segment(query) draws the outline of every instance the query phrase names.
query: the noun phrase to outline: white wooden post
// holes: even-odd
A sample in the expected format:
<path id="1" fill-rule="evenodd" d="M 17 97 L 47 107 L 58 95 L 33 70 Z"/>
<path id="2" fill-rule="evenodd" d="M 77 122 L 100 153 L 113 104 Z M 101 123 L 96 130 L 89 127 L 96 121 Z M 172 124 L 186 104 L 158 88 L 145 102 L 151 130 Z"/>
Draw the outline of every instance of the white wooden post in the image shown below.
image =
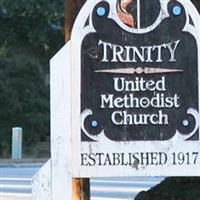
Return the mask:
<path id="1" fill-rule="evenodd" d="M 71 88 L 70 81 L 70 43 L 68 42 L 51 60 L 50 64 L 51 68 L 51 104 L 51 151 L 52 173 L 52 200 L 72 200 L 72 188 L 71 165 L 72 160 L 71 145 L 71 124 L 70 109 L 71 111 L 70 92 Z"/>
<path id="2" fill-rule="evenodd" d="M 12 129 L 12 159 L 21 159 L 22 157 L 22 128 L 20 127 L 15 127 L 13 128 Z"/>
<path id="3" fill-rule="evenodd" d="M 72 200 L 72 185 L 71 164 L 72 160 L 71 145 L 71 125 L 70 110 L 71 106 L 70 97 L 70 87 L 71 89 L 70 80 L 70 43 L 68 42 L 51 60 L 50 64 L 51 66 L 51 104 L 51 159 L 40 170 L 34 177 L 33 182 L 32 200 L 44 200 L 45 198 L 48 200 Z"/>

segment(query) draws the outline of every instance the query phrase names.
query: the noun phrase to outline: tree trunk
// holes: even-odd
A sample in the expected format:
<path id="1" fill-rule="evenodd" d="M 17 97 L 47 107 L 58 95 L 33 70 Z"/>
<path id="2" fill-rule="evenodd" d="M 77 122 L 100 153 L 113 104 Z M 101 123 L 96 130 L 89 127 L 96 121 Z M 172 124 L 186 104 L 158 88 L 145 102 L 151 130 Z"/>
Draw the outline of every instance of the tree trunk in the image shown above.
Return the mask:
<path id="1" fill-rule="evenodd" d="M 75 19 L 78 13 L 83 5 L 86 1 L 87 0 L 65 0 L 64 6 L 65 10 L 65 26 L 64 24 L 65 28 L 65 42 L 67 42 L 70 38 L 72 27 Z"/>
<path id="2" fill-rule="evenodd" d="M 198 11 L 200 11 L 200 0 L 192 0 L 193 4 L 194 4 Z"/>
<path id="3" fill-rule="evenodd" d="M 85 2 L 87 0 L 65 0 L 64 9 L 65 7 L 65 42 L 69 41 L 71 36 L 71 32 L 73 25 L 74 21 L 79 11 Z M 89 200 L 90 198 L 90 184 L 89 179 L 85 178 L 80 179 L 76 178 L 75 180 L 75 177 L 72 181 L 72 189 L 73 195 L 72 193 L 73 200 Z"/>

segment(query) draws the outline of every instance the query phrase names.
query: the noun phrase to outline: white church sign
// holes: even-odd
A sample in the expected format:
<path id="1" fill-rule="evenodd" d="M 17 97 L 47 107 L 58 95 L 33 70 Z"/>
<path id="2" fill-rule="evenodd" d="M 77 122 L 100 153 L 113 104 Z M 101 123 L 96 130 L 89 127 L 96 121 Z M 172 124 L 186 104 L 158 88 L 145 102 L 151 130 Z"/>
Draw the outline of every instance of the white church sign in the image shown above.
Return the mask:
<path id="1" fill-rule="evenodd" d="M 70 43 L 71 53 L 71 97 L 72 107 L 71 111 L 72 129 L 72 173 L 75 177 L 120 176 L 196 176 L 200 175 L 199 104 L 199 97 L 200 91 L 199 86 L 200 30 L 200 16 L 190 0 L 140 0 L 88 0 L 80 12 L 75 22 Z"/>

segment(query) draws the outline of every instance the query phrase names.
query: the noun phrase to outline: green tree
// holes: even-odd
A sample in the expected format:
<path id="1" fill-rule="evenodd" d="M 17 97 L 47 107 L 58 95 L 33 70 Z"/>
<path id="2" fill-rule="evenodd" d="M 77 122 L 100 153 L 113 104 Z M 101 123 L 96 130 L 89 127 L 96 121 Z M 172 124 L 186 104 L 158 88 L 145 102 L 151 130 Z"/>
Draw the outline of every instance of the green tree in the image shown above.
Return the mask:
<path id="1" fill-rule="evenodd" d="M 0 157 L 7 157 L 10 155 L 11 135 L 11 128 L 15 126 L 22 126 L 24 130 L 24 143 L 25 151 L 33 151 L 38 142 L 42 140 L 47 140 L 50 133 L 49 122 L 50 122 L 49 87 L 49 60 L 61 47 L 64 43 L 64 35 L 63 31 L 64 17 L 64 9 L 62 0 L 52 0 L 48 1 L 44 0 L 18 0 L 14 1 L 10 0 L 1 0 L 0 3 L 0 85 Z"/>

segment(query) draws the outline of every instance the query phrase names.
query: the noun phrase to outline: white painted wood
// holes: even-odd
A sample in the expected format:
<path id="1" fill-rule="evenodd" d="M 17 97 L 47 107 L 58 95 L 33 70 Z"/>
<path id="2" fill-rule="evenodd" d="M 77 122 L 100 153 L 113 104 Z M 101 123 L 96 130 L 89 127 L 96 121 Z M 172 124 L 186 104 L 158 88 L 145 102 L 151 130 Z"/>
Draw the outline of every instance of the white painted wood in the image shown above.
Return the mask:
<path id="1" fill-rule="evenodd" d="M 71 193 L 72 192 L 71 188 L 72 186 L 70 174 L 70 166 L 72 153 L 71 152 L 71 126 L 70 109 L 71 107 L 70 98 L 70 43 L 69 42 L 51 59 L 50 65 L 51 67 L 50 71 L 51 73 L 50 78 L 51 76 L 51 149 L 52 171 L 52 200 L 69 200 L 72 198 Z"/>
<path id="2" fill-rule="evenodd" d="M 71 73 L 72 82 L 71 97 L 72 107 L 71 111 L 72 117 L 72 147 L 73 157 L 72 161 L 73 163 L 72 174 L 76 177 L 91 177 L 114 176 L 200 176 L 200 155 L 195 159 L 196 153 L 200 154 L 200 141 L 187 141 L 187 139 L 194 135 L 198 129 L 200 124 L 200 120 L 199 113 L 192 108 L 188 109 L 187 114 L 190 114 L 194 116 L 196 123 L 194 130 L 193 129 L 189 135 L 182 135 L 177 129 L 175 136 L 171 139 L 167 141 L 143 141 L 121 142 L 114 142 L 105 137 L 104 131 L 96 136 L 89 135 L 91 139 L 95 140 L 95 142 L 80 142 L 81 140 L 80 136 L 81 126 L 86 135 L 88 136 L 84 128 L 84 117 L 86 117 L 93 114 L 92 110 L 86 109 L 82 116 L 80 115 L 81 91 L 81 83 L 80 79 L 81 75 L 81 43 L 84 37 L 89 33 L 95 31 L 91 21 L 91 14 L 95 5 L 100 1 L 87 1 L 80 13 L 75 24 L 72 32 L 71 47 L 72 58 L 71 65 L 72 68 Z M 119 154 L 124 153 L 126 162 L 130 153 L 136 153 L 140 156 L 144 154 L 148 154 L 149 152 L 159 154 L 165 153 L 167 156 L 167 161 L 165 165 L 159 164 L 150 164 L 137 166 L 137 162 L 134 166 L 128 165 L 102 165 L 98 164 L 85 166 L 81 165 L 81 153 L 84 153 L 92 155 L 99 153 L 105 154 L 107 153 L 112 156 L 115 152 Z M 110 11 L 108 18 L 114 19 L 119 25 L 122 28 L 128 32 L 133 33 L 147 33 L 155 29 L 160 23 L 163 20 L 169 16 L 167 5 L 169 1 L 160 1 L 162 9 L 161 10 L 157 20 L 150 26 L 144 29 L 134 29 L 126 26 L 120 21 L 116 14 L 116 1 L 111 1 L 107 0 L 110 6 Z M 178 0 L 186 9 L 187 20 L 183 31 L 186 31 L 193 35 L 198 43 L 200 42 L 200 32 L 199 27 L 200 17 L 190 0 Z M 175 162 L 177 163 L 177 159 L 174 161 L 174 157 L 178 157 L 179 153 L 184 154 L 186 157 L 189 153 L 190 161 L 194 164 L 188 164 L 185 162 L 182 164 L 172 164 Z M 189 24 L 189 16 L 194 22 L 194 26 Z M 85 26 L 85 22 L 89 17 L 89 25 Z M 198 52 L 200 52 L 200 45 L 198 45 Z M 200 59 L 200 54 L 198 54 L 198 62 Z M 89 158 L 91 164 L 94 160 Z M 98 163 L 98 158 L 95 159 Z"/>
<path id="3" fill-rule="evenodd" d="M 51 159 L 45 163 L 45 165 L 33 176 L 32 185 L 32 200 L 51 200 L 51 190 L 52 192 L 51 183 Z"/>
<path id="4" fill-rule="evenodd" d="M 51 158 L 39 171 L 33 178 L 32 190 L 32 200 L 58 200 L 67 200 L 72 199 L 72 188 L 71 165 L 71 124 L 70 109 L 71 109 L 70 100 L 70 43 L 68 43 L 50 60 L 51 93 Z"/>
<path id="5" fill-rule="evenodd" d="M 21 127 L 16 127 L 12 128 L 12 159 L 21 159 L 22 157 L 22 141 L 23 131 Z"/>

